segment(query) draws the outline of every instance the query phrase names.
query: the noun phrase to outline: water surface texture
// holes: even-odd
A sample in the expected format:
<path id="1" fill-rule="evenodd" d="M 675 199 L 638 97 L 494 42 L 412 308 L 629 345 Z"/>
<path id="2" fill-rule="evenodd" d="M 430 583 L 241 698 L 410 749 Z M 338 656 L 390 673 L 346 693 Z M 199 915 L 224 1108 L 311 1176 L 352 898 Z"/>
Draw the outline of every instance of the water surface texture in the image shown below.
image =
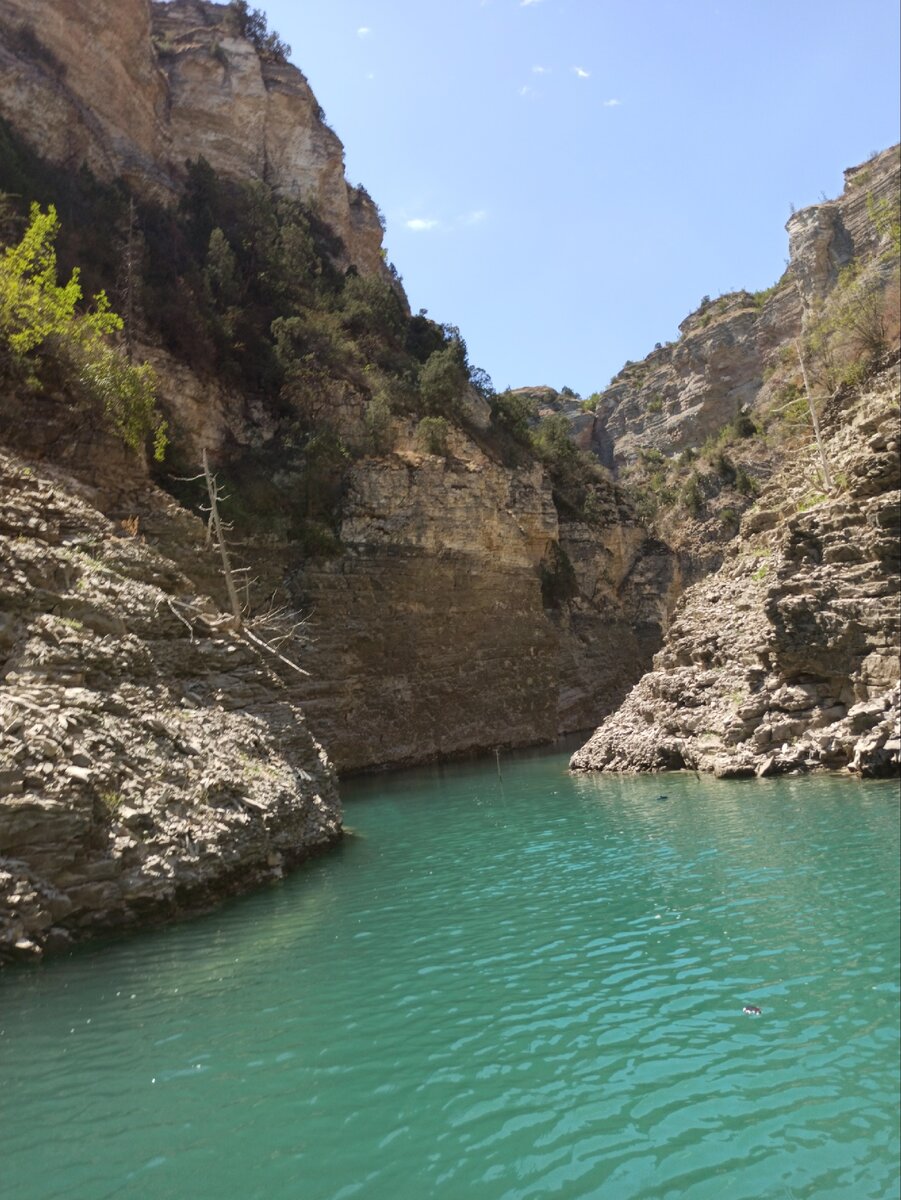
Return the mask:
<path id="1" fill-rule="evenodd" d="M 346 786 L 347 843 L 282 884 L 185 925 L 103 945 L 0 979 L 0 1194 L 22 1200 L 162 1200 L 430 1200 L 524 1200 L 528 1197 L 678 1200 L 884 1200 L 898 1195 L 899 1009 L 899 826 L 897 785 L 826 778 L 723 783 L 689 774 L 621 779 L 569 777 L 564 756 L 532 755 L 495 761 L 369 779 Z"/>

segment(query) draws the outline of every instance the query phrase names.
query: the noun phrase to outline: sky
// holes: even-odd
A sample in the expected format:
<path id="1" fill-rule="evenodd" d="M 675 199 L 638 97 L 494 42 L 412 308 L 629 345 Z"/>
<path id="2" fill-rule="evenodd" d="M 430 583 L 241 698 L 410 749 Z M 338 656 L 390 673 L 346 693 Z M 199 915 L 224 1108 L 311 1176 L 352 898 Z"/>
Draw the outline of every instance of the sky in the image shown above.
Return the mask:
<path id="1" fill-rule="evenodd" d="M 677 338 L 679 322 L 707 295 L 768 287 L 783 273 L 789 248 L 784 225 L 792 211 L 842 192 L 842 170 L 899 141 L 899 13 L 894 0 L 512 0 L 258 0 L 270 23 L 292 47 L 291 59 L 303 71 L 345 148 L 347 178 L 366 187 L 386 217 L 386 253 L 401 275 L 413 310 L 460 327 L 472 363 L 489 372 L 496 387 L 567 386 L 584 396 L 603 388 L 626 361 L 642 359 L 657 343 Z"/>

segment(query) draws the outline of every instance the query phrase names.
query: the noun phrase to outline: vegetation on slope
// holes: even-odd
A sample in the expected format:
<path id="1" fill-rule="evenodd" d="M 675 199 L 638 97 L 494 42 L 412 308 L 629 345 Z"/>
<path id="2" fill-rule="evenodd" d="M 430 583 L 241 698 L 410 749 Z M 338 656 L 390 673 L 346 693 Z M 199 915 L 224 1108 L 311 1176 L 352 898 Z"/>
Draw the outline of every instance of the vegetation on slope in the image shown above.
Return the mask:
<path id="1" fill-rule="evenodd" d="M 67 282 L 59 283 L 55 245 L 60 223 L 52 205 L 43 213 L 38 205 L 32 203 L 27 227 L 20 241 L 0 247 L 0 382 L 33 391 L 62 386 L 81 403 L 98 406 L 114 429 L 134 452 L 140 452 L 151 439 L 157 461 L 163 458 L 167 441 L 165 424 L 155 407 L 155 374 L 147 364 L 135 365 L 112 339 L 124 327 L 121 317 L 111 310 L 105 291 L 95 294 L 91 306 L 83 309 L 78 267 L 73 270 Z"/>
<path id="2" fill-rule="evenodd" d="M 58 243 L 61 268 L 72 271 L 78 264 L 92 292 L 111 295 L 123 318 L 116 327 L 125 346 L 158 345 L 189 366 L 199 377 L 219 380 L 268 413 L 276 435 L 223 472 L 235 497 L 233 512 L 238 523 L 277 522 L 279 534 L 301 541 L 311 553 L 334 550 L 343 476 L 354 457 L 388 453 L 407 430 L 424 453 L 447 454 L 450 429 L 460 426 L 490 454 L 507 462 L 540 461 L 548 467 L 557 500 L 565 511 L 591 520 L 593 488 L 610 487 L 598 465 L 570 442 L 563 418 L 538 421 L 495 393 L 489 376 L 469 362 L 465 341 L 455 326 L 436 323 L 424 311 L 411 315 L 393 267 L 380 277 L 339 269 L 342 246 L 311 205 L 275 194 L 264 182 L 223 179 L 202 159 L 187 164 L 184 190 L 179 205 L 167 208 L 132 195 L 123 183 L 102 184 L 85 169 L 73 174 L 44 162 L 0 122 L 0 224 L 8 231 L 20 230 L 30 201 L 55 205 L 59 213 Z M 160 481 L 190 502 L 176 478 L 188 464 L 180 462 L 178 428 L 173 426 L 169 472 Z M 291 471 L 291 511 L 273 494 L 275 470 Z M 473 416 L 473 406 L 487 401 L 492 416 L 486 430 Z"/>

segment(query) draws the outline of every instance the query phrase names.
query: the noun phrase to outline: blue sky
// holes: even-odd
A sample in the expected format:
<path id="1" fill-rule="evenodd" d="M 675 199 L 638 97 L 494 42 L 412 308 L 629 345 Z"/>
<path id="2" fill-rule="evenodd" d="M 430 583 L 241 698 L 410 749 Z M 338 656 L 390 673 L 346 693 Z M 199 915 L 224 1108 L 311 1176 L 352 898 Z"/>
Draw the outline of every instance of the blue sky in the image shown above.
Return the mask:
<path id="1" fill-rule="evenodd" d="M 784 269 L 789 211 L 840 193 L 843 169 L 899 140 L 899 18 L 895 0 L 520 0 L 263 0 L 269 22 L 293 48 L 292 60 L 303 70 L 345 147 L 348 179 L 365 185 L 386 216 L 386 250 L 402 276 L 413 309 L 461 326 L 473 363 L 489 371 L 496 386 L 566 385 L 585 395 L 604 387 L 622 364 L 677 336 L 678 322 L 708 294 L 770 286 Z"/>

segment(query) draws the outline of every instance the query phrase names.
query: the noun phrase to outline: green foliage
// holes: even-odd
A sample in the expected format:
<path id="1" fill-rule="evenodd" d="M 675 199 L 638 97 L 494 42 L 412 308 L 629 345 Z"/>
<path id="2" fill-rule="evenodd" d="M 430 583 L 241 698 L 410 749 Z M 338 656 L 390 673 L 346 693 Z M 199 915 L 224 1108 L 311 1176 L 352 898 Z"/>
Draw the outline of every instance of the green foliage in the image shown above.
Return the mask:
<path id="1" fill-rule="evenodd" d="M 419 388 L 424 409 L 427 413 L 451 415 L 459 411 L 468 381 L 464 349 L 461 342 L 455 340 L 445 347 L 432 353 L 422 368 L 419 378 Z"/>
<path id="2" fill-rule="evenodd" d="M 370 452 L 376 454 L 383 454 L 391 448 L 392 440 L 392 414 L 390 402 L 384 392 L 380 392 L 368 403 L 364 416 L 364 420 Z"/>
<path id="3" fill-rule="evenodd" d="M 655 414 L 662 412 L 663 408 L 663 399 L 658 395 L 654 395 L 648 402 L 646 406 L 646 410 L 648 413 Z"/>
<path id="4" fill-rule="evenodd" d="M 597 524 L 606 522 L 609 518 L 609 508 L 596 488 L 588 488 L 582 508 L 582 513 L 586 521 Z"/>
<path id="5" fill-rule="evenodd" d="M 495 391 L 492 379 L 488 372 L 481 368 L 469 366 L 469 381 L 470 385 L 478 394 L 481 398 L 491 404 L 495 395 Z"/>
<path id="6" fill-rule="evenodd" d="M 732 419 L 727 427 L 728 434 L 733 436 L 737 439 L 742 439 L 755 436 L 759 431 L 757 425 L 749 413 L 742 410 L 737 413 Z"/>
<path id="7" fill-rule="evenodd" d="M 713 458 L 712 466 L 717 475 L 725 482 L 729 484 L 734 484 L 737 477 L 737 470 L 733 461 L 724 451 L 720 450 Z"/>
<path id="8" fill-rule="evenodd" d="M 131 449 L 139 452 L 149 435 L 153 436 L 155 457 L 162 460 L 166 444 L 166 431 L 155 405 L 156 378 L 149 364 L 135 366 L 108 342 L 109 336 L 122 330 L 122 320 L 111 310 L 104 292 L 94 295 L 92 309 L 77 311 L 82 295 L 77 267 L 64 285 L 58 282 L 55 242 L 60 225 L 53 205 L 44 213 L 36 203 L 31 208 L 29 224 L 19 244 L 7 246 L 0 259 L 0 346 L 6 351 L 6 371 L 21 374 L 39 370 L 43 362 L 52 358 L 69 382 L 79 384 L 81 392 L 100 403 L 112 425 Z"/>
<path id="9" fill-rule="evenodd" d="M 735 472 L 735 478 L 733 484 L 734 488 L 740 494 L 749 498 L 755 498 L 759 493 L 759 485 L 756 479 L 748 473 L 744 467 L 738 466 Z"/>
<path id="10" fill-rule="evenodd" d="M 417 443 L 425 453 L 441 456 L 446 456 L 448 452 L 448 440 L 449 426 L 447 421 L 444 417 L 428 416 L 421 419 L 417 425 L 416 434 Z"/>
<path id="11" fill-rule="evenodd" d="M 802 513 L 811 509 L 826 500 L 827 496 L 821 492 L 809 492 L 797 504 L 797 512 Z"/>
<path id="12" fill-rule="evenodd" d="M 740 520 L 739 515 L 733 507 L 724 507 L 719 514 L 719 518 L 721 525 L 726 533 L 733 536 L 738 530 Z"/>
<path id="13" fill-rule="evenodd" d="M 72 338 L 91 345 L 99 338 L 121 328 L 121 320 L 110 311 L 105 293 L 94 296 L 94 311 L 76 319 L 76 307 L 82 297 L 77 268 L 64 285 L 57 284 L 57 261 L 55 241 L 59 226 L 56 210 L 52 206 L 43 214 L 38 205 L 32 205 L 30 224 L 19 244 L 6 247 L 0 260 L 0 330 L 9 349 L 15 356 L 22 357 L 41 346 L 51 337 Z"/>
<path id="14" fill-rule="evenodd" d="M 699 477 L 696 472 L 692 472 L 682 486 L 680 493 L 680 500 L 695 519 L 704 511 L 705 499 Z"/>
<path id="15" fill-rule="evenodd" d="M 388 339 L 397 339 L 404 333 L 405 317 L 399 298 L 390 284 L 375 276 L 361 276 L 355 272 L 347 276 L 341 298 L 342 320 L 348 331 L 356 335 L 368 334 Z"/>
<path id="16" fill-rule="evenodd" d="M 867 197 L 867 212 L 880 237 L 887 241 L 889 254 L 896 257 L 901 256 L 901 213 L 898 206 L 897 199 L 894 203 L 886 197 L 877 202 L 871 193 Z"/>
<path id="17" fill-rule="evenodd" d="M 246 0 L 231 0 L 228 9 L 229 21 L 239 34 L 251 42 L 262 58 L 282 63 L 287 62 L 291 52 L 291 47 L 280 39 L 279 35 L 274 31 L 269 31 L 265 14 L 260 9 L 251 9 Z"/>
<path id="18" fill-rule="evenodd" d="M 495 394 L 492 400 L 492 416 L 494 421 L 508 431 L 519 441 L 525 444 L 529 441 L 531 425 L 537 420 L 537 403 L 532 397 L 507 391 Z"/>

